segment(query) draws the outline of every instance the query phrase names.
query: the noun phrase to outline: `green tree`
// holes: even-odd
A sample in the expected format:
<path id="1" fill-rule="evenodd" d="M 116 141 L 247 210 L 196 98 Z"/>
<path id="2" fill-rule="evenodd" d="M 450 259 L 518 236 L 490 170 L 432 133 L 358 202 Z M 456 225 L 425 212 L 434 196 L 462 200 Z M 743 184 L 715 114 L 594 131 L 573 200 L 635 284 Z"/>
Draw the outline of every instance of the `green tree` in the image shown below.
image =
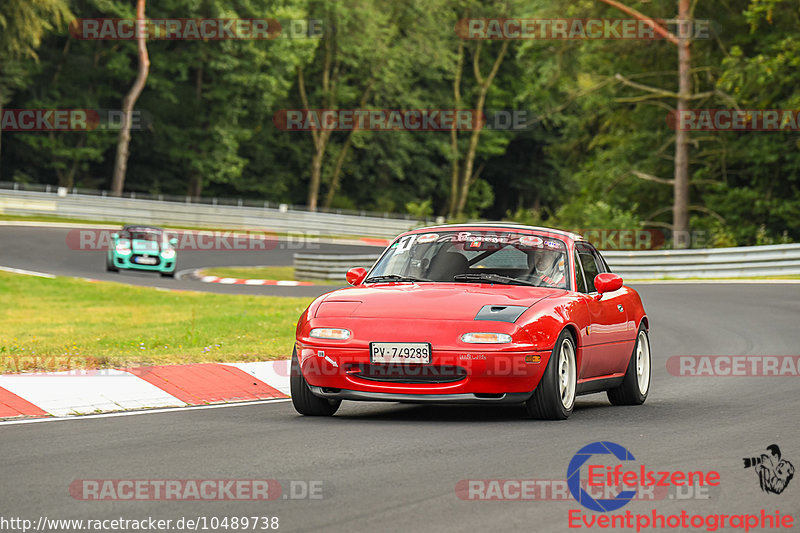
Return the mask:
<path id="1" fill-rule="evenodd" d="M 24 87 L 27 79 L 27 69 L 22 60 L 37 60 L 36 50 L 40 45 L 44 35 L 60 27 L 72 17 L 67 0 L 4 0 L 0 5 L 0 119 L 4 107 L 10 100 L 14 92 Z M 2 133 L 0 129 L 0 157 L 2 157 Z"/>

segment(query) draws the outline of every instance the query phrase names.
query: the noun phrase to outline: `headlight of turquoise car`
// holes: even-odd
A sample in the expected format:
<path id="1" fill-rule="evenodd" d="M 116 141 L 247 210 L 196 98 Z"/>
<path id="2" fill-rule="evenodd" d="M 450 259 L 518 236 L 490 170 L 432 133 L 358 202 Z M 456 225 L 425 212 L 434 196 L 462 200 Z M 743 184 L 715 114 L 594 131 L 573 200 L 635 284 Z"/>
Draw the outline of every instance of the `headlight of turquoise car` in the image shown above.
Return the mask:
<path id="1" fill-rule="evenodd" d="M 116 252 L 121 255 L 127 255 L 131 253 L 130 241 L 119 241 L 115 247 Z"/>
<path id="2" fill-rule="evenodd" d="M 171 248 L 162 250 L 161 255 L 164 259 L 171 259 L 175 257 L 176 253 L 174 249 Z"/>

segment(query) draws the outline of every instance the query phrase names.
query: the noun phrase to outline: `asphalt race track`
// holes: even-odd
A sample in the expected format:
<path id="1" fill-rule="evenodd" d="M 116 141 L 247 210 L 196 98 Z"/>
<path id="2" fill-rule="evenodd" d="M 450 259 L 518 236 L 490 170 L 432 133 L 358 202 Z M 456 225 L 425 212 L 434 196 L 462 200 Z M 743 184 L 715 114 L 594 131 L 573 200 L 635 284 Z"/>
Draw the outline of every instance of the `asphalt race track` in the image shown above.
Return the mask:
<path id="1" fill-rule="evenodd" d="M 327 419 L 297 416 L 288 401 L 198 410 L 182 410 L 117 417 L 85 417 L 62 421 L 0 425 L 0 516 L 38 520 L 40 516 L 59 519 L 163 519 L 259 516 L 279 518 L 280 531 L 449 532 L 517 531 L 534 532 L 567 531 L 570 511 L 582 510 L 584 518 L 598 517 L 571 499 L 552 501 L 464 501 L 455 493 L 458 481 L 489 479 L 565 480 L 569 461 L 580 448 L 595 441 L 608 440 L 626 447 L 637 458 L 631 469 L 644 465 L 652 471 L 718 471 L 722 485 L 711 489 L 707 498 L 681 499 L 673 492 L 659 500 L 633 501 L 614 513 L 695 515 L 781 513 L 800 519 L 800 473 L 780 495 L 763 493 L 753 468 L 743 469 L 742 457 L 759 457 L 771 443 L 780 445 L 784 458 L 800 468 L 799 377 L 679 377 L 666 372 L 666 358 L 675 355 L 797 355 L 800 344 L 800 292 L 796 284 L 673 284 L 638 286 L 650 319 L 654 382 L 647 403 L 637 407 L 611 407 L 604 394 L 579 397 L 573 417 L 561 423 L 523 419 L 521 408 L 344 403 L 336 416 Z M 79 501 L 70 496 L 69 484 L 82 479 L 254 479 L 278 479 L 287 494 L 289 482 L 322 481 L 321 499 L 279 499 L 267 502 Z M 58 231 L 48 230 L 43 234 L 0 228 L 1 265 L 86 276 L 83 265 L 92 265 L 98 279 L 106 279 L 101 256 L 66 253 Z M 65 252 L 61 261 L 55 252 L 39 259 L 29 245 L 34 237 Z M 181 269 L 209 259 L 184 257 Z M 253 256 L 251 264 L 264 264 Z"/>
<path id="2" fill-rule="evenodd" d="M 65 228 L 15 226 L 0 226 L 0 266 L 8 267 L 65 276 L 81 277 L 146 286 L 234 294 L 263 294 L 293 296 L 316 296 L 337 288 L 329 285 L 298 287 L 225 285 L 205 283 L 194 280 L 161 278 L 157 273 L 124 271 L 115 273 L 105 271 L 106 250 L 82 250 L 75 246 L 77 239 L 68 239 L 71 229 Z M 277 266 L 292 265 L 293 253 L 379 253 L 379 247 L 321 243 L 316 240 L 306 240 L 298 238 L 281 238 L 272 250 L 246 249 L 178 250 L 178 272 L 205 267 L 234 266 Z"/>

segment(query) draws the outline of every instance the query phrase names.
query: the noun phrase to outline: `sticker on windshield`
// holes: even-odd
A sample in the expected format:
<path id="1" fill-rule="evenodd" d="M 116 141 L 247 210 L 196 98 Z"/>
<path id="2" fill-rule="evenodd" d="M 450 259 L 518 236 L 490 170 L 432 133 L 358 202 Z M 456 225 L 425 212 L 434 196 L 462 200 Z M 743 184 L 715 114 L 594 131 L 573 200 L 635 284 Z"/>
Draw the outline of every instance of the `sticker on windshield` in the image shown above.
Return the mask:
<path id="1" fill-rule="evenodd" d="M 524 246 L 537 247 L 541 248 L 543 245 L 543 241 L 540 237 L 532 236 L 521 236 L 519 239 L 519 244 Z"/>
<path id="2" fill-rule="evenodd" d="M 457 234 L 455 241 L 460 242 L 466 241 L 477 242 L 484 242 L 498 244 L 500 243 L 505 244 L 509 242 L 508 235 L 503 234 L 499 235 L 493 233 L 481 235 L 482 234 L 475 234 L 468 232 L 461 232 Z M 471 248 L 474 245 L 470 244 Z"/>
<path id="3" fill-rule="evenodd" d="M 437 234 L 422 234 L 424 235 L 420 235 L 417 239 L 417 243 L 422 244 L 436 241 L 439 237 L 439 235 Z"/>
<path id="4" fill-rule="evenodd" d="M 417 237 L 417 235 L 410 235 L 400 239 L 399 243 L 396 249 L 396 254 L 400 254 L 404 253 L 410 249 Z"/>
<path id="5" fill-rule="evenodd" d="M 543 241 L 543 242 L 546 247 L 556 249 L 561 249 L 562 247 L 561 243 L 558 241 L 548 240 Z"/>

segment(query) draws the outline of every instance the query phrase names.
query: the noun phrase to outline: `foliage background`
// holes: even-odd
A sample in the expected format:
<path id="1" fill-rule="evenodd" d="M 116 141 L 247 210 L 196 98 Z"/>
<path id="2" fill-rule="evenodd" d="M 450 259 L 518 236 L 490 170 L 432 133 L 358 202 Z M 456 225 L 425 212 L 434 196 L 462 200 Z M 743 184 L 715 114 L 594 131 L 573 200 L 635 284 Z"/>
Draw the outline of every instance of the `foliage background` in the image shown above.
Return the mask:
<path id="1" fill-rule="evenodd" d="M 301 205 L 307 203 L 314 143 L 309 133 L 280 131 L 271 120 L 277 110 L 302 108 L 297 73 L 303 72 L 310 107 L 420 109 L 453 109 L 459 40 L 453 28 L 460 18 L 487 16 L 539 18 L 624 17 L 600 1 L 512 0 L 502 3 L 465 0 L 161 0 L 147 2 L 149 18 L 232 18 L 323 19 L 326 39 L 278 39 L 271 41 L 149 41 L 150 75 L 137 107 L 151 117 L 145 130 L 133 133 L 126 191 L 262 199 Z M 674 101 L 663 97 L 642 98 L 643 92 L 621 82 L 619 77 L 674 92 L 677 88 L 675 47 L 664 41 L 513 41 L 487 94 L 486 109 L 530 110 L 537 119 L 524 131 L 483 131 L 475 157 L 481 173 L 470 189 L 463 217 L 504 218 L 570 228 L 667 228 L 671 220 L 671 186 L 637 177 L 632 170 L 663 179 L 672 178 L 673 133 L 665 118 Z M 134 41 L 80 41 L 70 36 L 66 25 L 73 17 L 134 17 L 134 2 L 127 0 L 3 0 L 0 4 L 0 106 L 6 108 L 118 108 L 137 72 Z M 705 231 L 716 246 L 764 244 L 800 240 L 799 133 L 697 132 L 691 134 L 691 229 Z M 711 20 L 711 39 L 693 42 L 693 91 L 707 95 L 693 101 L 694 108 L 800 109 L 800 5 L 794 0 L 697 0 L 694 17 Z M 447 214 L 453 156 L 448 132 L 361 132 L 333 132 L 322 156 L 320 204 L 334 207 L 411 213 L 422 216 Z M 3 134 L 0 149 L 0 180 L 108 189 L 113 166 L 116 132 Z M 478 50 L 485 74 L 502 43 L 465 41 L 461 107 L 469 108 L 479 90 L 471 65 Z M 674 18 L 677 2 L 628 1 L 631 6 L 654 18 Z M 335 68 L 336 84 L 325 88 L 326 48 Z M 466 151 L 467 135 L 458 137 L 459 154 Z"/>

